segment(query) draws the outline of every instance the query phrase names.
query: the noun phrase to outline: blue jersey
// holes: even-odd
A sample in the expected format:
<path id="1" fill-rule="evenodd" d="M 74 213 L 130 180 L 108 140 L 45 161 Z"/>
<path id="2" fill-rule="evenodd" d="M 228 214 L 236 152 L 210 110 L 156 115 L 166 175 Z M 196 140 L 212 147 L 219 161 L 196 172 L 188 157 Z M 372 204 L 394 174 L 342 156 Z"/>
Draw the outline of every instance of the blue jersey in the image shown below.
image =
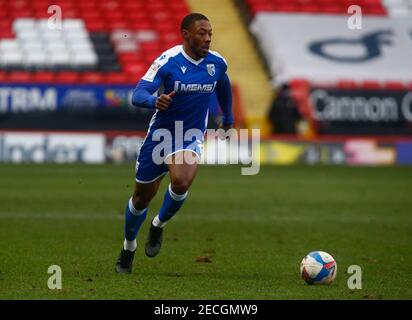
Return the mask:
<path id="1" fill-rule="evenodd" d="M 141 147 L 136 163 L 136 181 L 142 183 L 150 183 L 168 172 L 168 168 L 164 162 L 170 156 L 179 151 L 187 150 L 195 153 L 200 159 L 203 147 L 204 133 L 207 127 L 208 111 L 211 99 L 217 99 L 223 113 L 222 123 L 228 125 L 233 123 L 231 86 L 227 73 L 227 65 L 225 59 L 216 52 L 210 51 L 205 58 L 195 61 L 184 52 L 182 44 L 168 50 L 158 57 L 133 91 L 132 102 L 135 106 L 147 108 L 155 108 L 157 97 L 163 93 L 168 94 L 174 90 L 176 94 L 167 109 L 163 110 L 157 109 L 150 123 L 148 133 Z M 165 129 L 175 138 L 170 141 L 161 141 L 155 137 Z M 156 157 L 157 151 L 161 145 L 162 149 L 160 157 Z M 184 135 L 183 141 L 179 141 L 180 132 Z"/>
<path id="2" fill-rule="evenodd" d="M 182 44 L 167 50 L 157 58 L 138 84 L 134 92 L 132 100 L 132 104 L 142 107 L 154 108 L 157 96 L 163 93 L 167 94 L 175 90 L 176 94 L 167 110 L 157 110 L 151 121 L 149 132 L 161 128 L 165 128 L 173 132 L 176 121 L 183 121 L 183 130 L 194 129 L 205 131 L 207 126 L 208 110 L 213 93 L 218 96 L 219 103 L 224 111 L 224 123 L 233 124 L 233 117 L 231 113 L 231 96 L 230 83 L 226 74 L 227 66 L 225 59 L 216 52 L 210 50 L 205 58 L 196 61 L 185 53 Z"/>

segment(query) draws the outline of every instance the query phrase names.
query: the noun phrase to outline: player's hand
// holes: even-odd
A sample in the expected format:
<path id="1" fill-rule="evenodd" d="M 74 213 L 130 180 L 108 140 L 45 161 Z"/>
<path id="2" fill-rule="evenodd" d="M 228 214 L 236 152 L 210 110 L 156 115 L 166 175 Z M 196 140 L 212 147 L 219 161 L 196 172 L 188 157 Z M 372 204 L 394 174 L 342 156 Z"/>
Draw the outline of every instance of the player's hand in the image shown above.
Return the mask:
<path id="1" fill-rule="evenodd" d="M 169 106 L 173 99 L 172 98 L 177 94 L 175 93 L 177 92 L 173 91 L 168 94 L 163 94 L 157 98 L 155 105 L 156 108 L 161 110 L 165 110 L 168 109 Z"/>
<path id="2" fill-rule="evenodd" d="M 219 129 L 224 130 L 225 133 L 224 134 L 220 134 L 220 131 L 218 135 L 219 139 L 224 140 L 228 139 L 230 137 L 230 133 L 229 135 L 228 130 L 232 129 L 233 128 L 233 124 L 225 125 L 221 123 L 219 126 Z"/>

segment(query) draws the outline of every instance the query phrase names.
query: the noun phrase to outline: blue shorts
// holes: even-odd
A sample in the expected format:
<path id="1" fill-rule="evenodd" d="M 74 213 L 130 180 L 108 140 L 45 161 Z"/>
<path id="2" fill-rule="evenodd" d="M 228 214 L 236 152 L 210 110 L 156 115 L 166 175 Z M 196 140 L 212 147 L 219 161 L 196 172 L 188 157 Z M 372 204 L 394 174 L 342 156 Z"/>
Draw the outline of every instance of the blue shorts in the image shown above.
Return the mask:
<path id="1" fill-rule="evenodd" d="M 164 152 L 160 154 L 161 159 L 153 157 L 154 151 L 156 152 L 161 142 L 157 141 L 153 141 L 151 135 L 149 134 L 143 143 L 136 161 L 136 182 L 143 183 L 149 183 L 153 182 L 168 172 L 168 167 L 165 163 L 165 160 L 170 156 L 180 151 L 190 151 L 196 154 L 199 161 L 203 151 L 203 140 L 196 140 L 185 142 L 180 146 L 176 147 L 173 144 L 164 149 Z"/>

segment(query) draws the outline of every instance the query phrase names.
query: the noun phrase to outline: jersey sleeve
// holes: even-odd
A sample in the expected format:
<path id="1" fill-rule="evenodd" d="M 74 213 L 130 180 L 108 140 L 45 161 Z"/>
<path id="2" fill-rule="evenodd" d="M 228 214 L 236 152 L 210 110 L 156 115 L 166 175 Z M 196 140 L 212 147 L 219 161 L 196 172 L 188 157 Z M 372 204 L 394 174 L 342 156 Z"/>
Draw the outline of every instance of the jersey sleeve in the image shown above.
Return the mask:
<path id="1" fill-rule="evenodd" d="M 216 87 L 216 95 L 221 109 L 223 114 L 222 125 L 231 125 L 234 123 L 234 119 L 232 109 L 232 95 L 231 84 L 228 76 L 226 71 L 219 80 Z"/>
<path id="2" fill-rule="evenodd" d="M 147 108 L 155 108 L 155 104 L 157 99 L 157 95 L 155 95 L 159 88 L 162 84 L 164 80 L 166 75 L 167 63 L 166 59 L 162 59 L 163 55 L 156 59 L 146 73 L 141 79 L 135 88 L 132 95 L 132 104 L 138 107 Z"/>

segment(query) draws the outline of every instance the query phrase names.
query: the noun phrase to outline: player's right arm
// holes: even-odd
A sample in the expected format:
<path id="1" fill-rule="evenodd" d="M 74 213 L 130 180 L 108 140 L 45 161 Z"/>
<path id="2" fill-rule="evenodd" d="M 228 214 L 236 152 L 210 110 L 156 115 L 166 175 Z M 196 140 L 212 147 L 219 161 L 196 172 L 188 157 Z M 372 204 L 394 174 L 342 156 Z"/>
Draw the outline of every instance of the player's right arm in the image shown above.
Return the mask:
<path id="1" fill-rule="evenodd" d="M 153 94 L 157 91 L 164 80 L 165 76 L 165 68 L 164 63 L 162 63 L 160 59 L 157 59 L 139 82 L 133 92 L 132 99 L 132 104 L 138 107 L 147 108 L 156 108 L 162 110 L 166 110 L 169 106 L 175 94 L 174 90 L 168 94 L 163 94 L 158 97 Z"/>

